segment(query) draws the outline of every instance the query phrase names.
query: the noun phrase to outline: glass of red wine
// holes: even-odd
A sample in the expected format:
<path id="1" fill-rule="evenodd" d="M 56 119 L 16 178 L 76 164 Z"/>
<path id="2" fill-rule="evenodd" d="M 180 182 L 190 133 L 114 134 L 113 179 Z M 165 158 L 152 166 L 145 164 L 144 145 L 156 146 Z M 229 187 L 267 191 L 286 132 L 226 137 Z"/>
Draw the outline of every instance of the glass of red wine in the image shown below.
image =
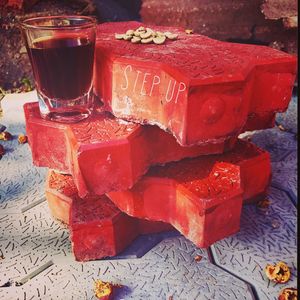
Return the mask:
<path id="1" fill-rule="evenodd" d="M 80 121 L 86 118 L 91 114 L 93 103 L 93 97 L 92 86 L 94 53 L 96 30 L 96 21 L 93 17 L 79 16 L 48 16 L 46 17 L 38 17 L 26 19 L 21 22 L 21 28 L 32 67 L 39 101 L 40 112 L 42 117 L 49 120 L 65 123 L 71 123 Z"/>

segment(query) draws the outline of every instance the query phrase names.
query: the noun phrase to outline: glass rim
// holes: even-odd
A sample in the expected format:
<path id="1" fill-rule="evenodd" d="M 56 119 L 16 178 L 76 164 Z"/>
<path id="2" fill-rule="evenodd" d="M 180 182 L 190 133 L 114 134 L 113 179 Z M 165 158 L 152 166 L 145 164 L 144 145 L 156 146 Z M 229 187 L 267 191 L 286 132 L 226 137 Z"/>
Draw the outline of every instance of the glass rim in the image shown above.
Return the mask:
<path id="1" fill-rule="evenodd" d="M 88 16 L 68 15 L 56 15 L 52 16 L 42 16 L 27 18 L 24 19 L 19 21 L 20 26 L 27 29 L 49 30 L 61 30 L 80 29 L 94 27 L 97 25 L 97 20 L 93 17 Z M 63 25 L 65 26 L 57 25 L 42 25 L 30 24 L 30 22 L 35 21 L 50 20 L 53 19 L 82 20 L 88 21 L 81 24 L 71 25 Z"/>

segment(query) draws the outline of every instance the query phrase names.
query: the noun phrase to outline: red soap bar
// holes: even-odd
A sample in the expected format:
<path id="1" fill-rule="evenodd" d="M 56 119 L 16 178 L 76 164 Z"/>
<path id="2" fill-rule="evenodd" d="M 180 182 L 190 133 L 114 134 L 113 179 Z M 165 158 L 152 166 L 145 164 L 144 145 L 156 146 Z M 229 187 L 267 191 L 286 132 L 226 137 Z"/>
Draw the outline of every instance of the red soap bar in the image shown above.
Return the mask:
<path id="1" fill-rule="evenodd" d="M 106 195 L 124 212 L 132 216 L 151 220 L 168 222 L 199 247 L 206 247 L 218 240 L 226 237 L 238 231 L 240 223 L 240 217 L 242 201 L 249 202 L 265 196 L 271 175 L 269 154 L 248 142 L 240 141 L 234 150 L 223 155 L 214 155 L 183 160 L 179 162 L 170 163 L 162 167 L 153 167 L 148 172 L 134 187 L 127 191 L 113 192 Z"/>
<path id="2" fill-rule="evenodd" d="M 140 234 L 159 232 L 173 229 L 171 225 L 164 223 L 144 220 L 131 217 L 121 212 L 105 195 L 99 196 L 88 196 L 82 200 L 79 196 L 71 176 L 59 174 L 53 171 L 50 171 L 47 178 L 46 191 L 46 195 L 51 213 L 54 217 L 69 225 L 73 251 L 77 261 L 84 261 L 98 259 L 105 257 L 117 255 L 127 247 Z"/>
<path id="3" fill-rule="evenodd" d="M 169 27 L 151 26 L 151 28 L 162 32 L 169 31 L 179 35 L 177 40 L 166 40 L 164 45 L 148 44 L 134 44 L 127 41 L 115 39 L 115 33 L 124 33 L 129 29 L 135 29 L 144 24 L 136 22 L 121 22 L 119 23 L 107 23 L 98 25 L 95 60 L 95 74 L 94 81 L 95 91 L 105 104 L 105 108 L 110 111 L 117 117 L 138 122 L 144 124 L 155 124 L 173 134 L 181 145 L 192 145 L 225 140 L 242 132 L 247 125 L 248 116 L 256 114 L 282 112 L 286 109 L 290 100 L 296 72 L 296 58 L 288 54 L 268 47 L 224 42 L 217 41 L 197 34 L 186 34 L 182 29 Z"/>
<path id="4" fill-rule="evenodd" d="M 164 163 L 179 160 L 186 157 L 194 157 L 205 154 L 216 153 L 222 153 L 226 150 L 231 149 L 236 141 L 236 136 L 225 142 L 224 141 L 191 147 L 181 147 L 176 141 L 174 137 L 155 126 L 143 126 L 114 118 L 110 113 L 104 112 L 100 109 L 87 120 L 74 124 L 62 124 L 41 119 L 37 103 L 31 103 L 24 106 L 26 121 L 26 129 L 29 142 L 31 148 L 34 165 L 48 167 L 72 175 L 81 198 L 89 192 L 100 195 L 111 191 L 128 189 L 146 172 L 151 165 Z"/>

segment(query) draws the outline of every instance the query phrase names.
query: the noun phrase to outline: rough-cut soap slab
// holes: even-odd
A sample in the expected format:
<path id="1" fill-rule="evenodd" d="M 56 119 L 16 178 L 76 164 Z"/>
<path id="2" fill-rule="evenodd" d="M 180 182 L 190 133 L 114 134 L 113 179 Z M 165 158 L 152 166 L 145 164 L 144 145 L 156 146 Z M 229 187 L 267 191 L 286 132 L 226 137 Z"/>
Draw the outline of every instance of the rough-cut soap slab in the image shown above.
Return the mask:
<path id="1" fill-rule="evenodd" d="M 96 47 L 95 78 L 94 84 L 96 93 L 101 97 L 107 110 L 111 111 L 115 116 L 145 124 L 155 124 L 173 134 L 181 145 L 191 145 L 212 142 L 223 141 L 242 132 L 247 125 L 248 116 L 261 118 L 261 114 L 270 115 L 276 112 L 286 110 L 291 97 L 291 93 L 296 73 L 296 57 L 267 47 L 223 42 L 218 41 L 196 34 L 187 34 L 179 28 L 151 26 L 151 28 L 162 32 L 169 31 L 179 35 L 178 40 L 173 41 L 167 40 L 164 45 L 146 44 L 134 44 L 127 41 L 115 39 L 115 33 L 123 33 L 127 30 L 137 28 L 143 24 L 135 22 L 121 22 L 119 23 L 106 23 L 98 26 Z M 262 129 L 258 123 L 253 129 Z"/>
<path id="2" fill-rule="evenodd" d="M 250 143 L 245 141 L 239 141 L 234 150 L 221 156 L 214 155 L 183 160 L 179 162 L 167 164 L 163 167 L 153 167 L 130 191 L 112 192 L 107 195 L 122 211 L 132 216 L 158 221 L 168 222 L 199 247 L 206 247 L 218 240 L 235 233 L 239 229 L 242 198 L 246 202 L 254 201 L 265 197 L 271 175 L 269 154 Z"/>
<path id="3" fill-rule="evenodd" d="M 105 195 L 99 196 L 88 196 L 82 200 L 79 196 L 71 176 L 59 174 L 53 171 L 49 171 L 47 179 L 46 190 L 46 195 L 51 213 L 55 218 L 61 220 L 69 226 L 73 250 L 76 260 L 83 261 L 98 259 L 105 257 L 117 255 L 127 247 L 140 234 L 159 232 L 173 229 L 171 225 L 160 222 L 153 222 L 139 219 L 128 216 L 120 211 Z"/>
<path id="4" fill-rule="evenodd" d="M 152 164 L 163 164 L 167 162 L 179 160 L 186 157 L 193 157 L 204 154 L 213 153 L 222 153 L 226 150 L 231 149 L 237 138 L 233 138 L 229 141 L 191 147 L 181 147 L 176 141 L 173 136 L 154 126 L 143 126 L 116 119 L 109 113 L 104 112 L 100 109 L 87 120 L 76 124 L 68 125 L 44 120 L 40 116 L 37 103 L 25 104 L 26 129 L 32 152 L 33 160 L 35 165 L 48 167 L 72 175 L 80 196 L 84 197 L 89 192 L 100 195 L 115 190 L 124 190 L 130 188 L 148 169 Z"/>

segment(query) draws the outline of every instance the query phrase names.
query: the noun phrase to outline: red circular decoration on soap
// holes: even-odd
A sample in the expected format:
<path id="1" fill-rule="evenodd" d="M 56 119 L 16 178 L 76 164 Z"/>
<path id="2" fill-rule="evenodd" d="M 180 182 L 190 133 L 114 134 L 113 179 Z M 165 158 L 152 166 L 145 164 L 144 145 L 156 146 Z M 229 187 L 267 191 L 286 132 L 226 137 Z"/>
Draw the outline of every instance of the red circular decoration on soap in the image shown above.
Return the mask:
<path id="1" fill-rule="evenodd" d="M 219 97 L 215 96 L 211 96 L 203 103 L 200 114 L 200 117 L 203 123 L 207 124 L 211 124 L 215 123 L 221 118 L 225 111 L 225 104 L 224 100 Z"/>

